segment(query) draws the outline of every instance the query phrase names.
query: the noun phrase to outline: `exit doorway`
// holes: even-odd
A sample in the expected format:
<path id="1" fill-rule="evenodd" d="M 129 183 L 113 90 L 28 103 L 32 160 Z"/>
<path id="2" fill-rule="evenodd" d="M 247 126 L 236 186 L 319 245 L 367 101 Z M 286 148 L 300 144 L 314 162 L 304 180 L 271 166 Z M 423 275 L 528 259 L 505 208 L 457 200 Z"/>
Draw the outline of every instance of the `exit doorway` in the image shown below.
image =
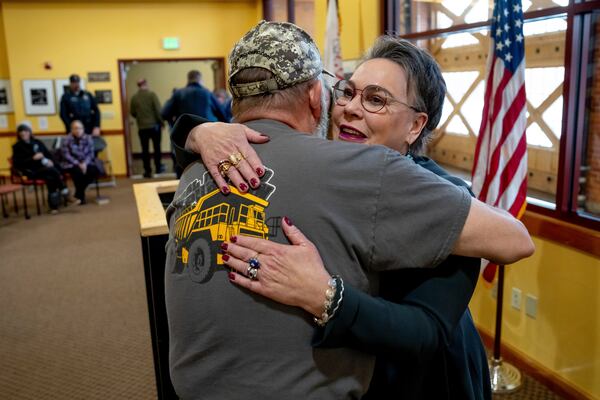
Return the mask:
<path id="1" fill-rule="evenodd" d="M 142 150 L 136 120 L 129 113 L 131 99 L 138 90 L 137 83 L 139 79 L 145 79 L 148 83 L 149 89 L 157 94 L 161 108 L 171 96 L 174 90 L 185 87 L 187 83 L 187 73 L 191 70 L 199 70 L 202 74 L 203 86 L 212 91 L 216 89 L 225 88 L 225 71 L 223 58 L 190 58 L 186 59 L 138 59 L 118 60 L 119 68 L 123 125 L 125 134 L 128 175 L 133 178 L 142 178 L 143 172 Z M 171 156 L 171 146 L 169 136 L 169 128 L 167 124 L 162 127 L 161 146 L 162 161 L 166 169 L 164 173 L 154 174 L 153 178 L 166 178 L 175 177 L 173 162 Z M 154 152 L 152 145 L 150 145 L 150 153 Z"/>

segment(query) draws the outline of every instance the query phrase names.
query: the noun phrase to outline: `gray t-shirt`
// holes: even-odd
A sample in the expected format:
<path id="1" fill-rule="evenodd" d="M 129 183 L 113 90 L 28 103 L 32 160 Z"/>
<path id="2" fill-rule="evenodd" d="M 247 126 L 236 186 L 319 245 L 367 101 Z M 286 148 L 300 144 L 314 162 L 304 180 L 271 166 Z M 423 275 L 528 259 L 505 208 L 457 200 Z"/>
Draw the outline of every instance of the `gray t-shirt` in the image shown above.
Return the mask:
<path id="1" fill-rule="evenodd" d="M 468 192 L 415 165 L 412 161 L 384 147 L 332 142 L 297 132 L 278 121 L 259 120 L 247 124 L 254 129 L 271 136 L 270 143 L 254 147 L 267 169 L 260 188 L 244 195 L 234 190 L 227 196 L 221 194 L 201 163 L 195 163 L 186 169 L 167 215 L 170 225 L 170 237 L 167 245 L 166 300 L 170 334 L 170 359 L 171 377 L 178 395 L 185 399 L 336 399 L 359 399 L 368 387 L 374 364 L 373 356 L 348 348 L 324 349 L 310 347 L 315 325 L 311 316 L 300 309 L 278 304 L 230 283 L 219 253 L 219 245 L 234 235 L 249 235 L 287 244 L 280 220 L 286 215 L 315 243 L 330 273 L 341 275 L 345 281 L 360 289 L 374 293 L 377 289 L 376 272 L 391 269 L 434 266 L 448 256 L 464 225 L 471 201 Z"/>

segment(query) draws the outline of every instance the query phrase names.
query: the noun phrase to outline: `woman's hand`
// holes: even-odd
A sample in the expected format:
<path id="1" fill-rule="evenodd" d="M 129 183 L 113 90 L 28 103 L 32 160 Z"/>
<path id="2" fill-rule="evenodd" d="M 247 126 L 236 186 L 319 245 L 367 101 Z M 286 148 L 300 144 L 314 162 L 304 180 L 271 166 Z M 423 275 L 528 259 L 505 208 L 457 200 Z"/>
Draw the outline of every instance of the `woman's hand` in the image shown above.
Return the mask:
<path id="1" fill-rule="evenodd" d="M 260 144 L 269 141 L 269 137 L 261 134 L 241 124 L 232 124 L 216 122 L 200 124 L 191 130 L 186 140 L 185 149 L 200 154 L 204 164 L 224 195 L 230 192 L 226 181 L 221 175 L 218 168 L 219 161 L 228 160 L 230 156 L 239 153 L 245 157 L 236 167 L 232 166 L 226 175 L 241 192 L 246 192 L 249 185 L 256 189 L 260 184 L 259 176 L 264 175 L 265 168 L 249 142 Z"/>
<path id="2" fill-rule="evenodd" d="M 230 281 L 249 290 L 283 304 L 300 307 L 315 316 L 320 317 L 324 310 L 325 295 L 330 277 L 324 266 L 317 249 L 286 216 L 282 224 L 283 230 L 292 245 L 284 245 L 261 239 L 244 236 L 231 237 L 231 242 L 224 242 L 221 247 L 226 253 L 223 257 L 224 263 L 236 271 L 229 274 Z M 249 265 L 248 260 L 254 256 L 261 263 L 255 280 L 246 277 Z"/>

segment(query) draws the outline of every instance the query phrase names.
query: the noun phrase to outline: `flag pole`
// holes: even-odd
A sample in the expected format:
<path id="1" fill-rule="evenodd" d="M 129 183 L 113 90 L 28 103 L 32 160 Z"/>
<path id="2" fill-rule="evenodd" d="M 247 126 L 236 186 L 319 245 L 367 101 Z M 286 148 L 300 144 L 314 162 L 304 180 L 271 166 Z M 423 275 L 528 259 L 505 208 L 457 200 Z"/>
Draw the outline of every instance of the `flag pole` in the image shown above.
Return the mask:
<path id="1" fill-rule="evenodd" d="M 495 333 L 493 355 L 489 360 L 490 375 L 492 391 L 497 394 L 513 392 L 521 386 L 522 382 L 520 371 L 512 365 L 504 361 L 501 356 L 501 336 L 504 288 L 504 279 L 505 265 L 498 265 L 497 299 L 496 316 Z"/>

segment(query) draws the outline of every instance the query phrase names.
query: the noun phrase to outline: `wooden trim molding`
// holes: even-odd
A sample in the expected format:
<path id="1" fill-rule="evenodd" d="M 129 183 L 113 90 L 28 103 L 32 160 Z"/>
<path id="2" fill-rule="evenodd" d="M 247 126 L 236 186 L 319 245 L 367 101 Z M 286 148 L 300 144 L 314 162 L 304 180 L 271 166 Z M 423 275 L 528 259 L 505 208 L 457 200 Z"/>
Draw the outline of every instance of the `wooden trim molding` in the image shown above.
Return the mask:
<path id="1" fill-rule="evenodd" d="M 65 131 L 34 131 L 34 136 L 61 136 L 65 135 Z M 102 136 L 115 136 L 124 135 L 124 130 L 102 130 L 101 133 Z M 0 132 L 0 137 L 16 137 L 16 132 Z"/>
<path id="2" fill-rule="evenodd" d="M 578 388 L 574 384 L 533 359 L 524 353 L 509 345 L 503 343 L 501 346 L 502 359 L 510 363 L 521 371 L 534 378 L 550 389 L 553 392 L 565 399 L 585 399 L 593 400 L 594 397 Z M 494 340 L 492 335 L 478 326 L 476 327 L 486 348 L 493 348 Z"/>
<path id="3" fill-rule="evenodd" d="M 588 228 L 534 212 L 526 211 L 522 220 L 531 235 L 550 240 L 588 253 L 596 257 L 600 257 L 600 231 Z"/>

